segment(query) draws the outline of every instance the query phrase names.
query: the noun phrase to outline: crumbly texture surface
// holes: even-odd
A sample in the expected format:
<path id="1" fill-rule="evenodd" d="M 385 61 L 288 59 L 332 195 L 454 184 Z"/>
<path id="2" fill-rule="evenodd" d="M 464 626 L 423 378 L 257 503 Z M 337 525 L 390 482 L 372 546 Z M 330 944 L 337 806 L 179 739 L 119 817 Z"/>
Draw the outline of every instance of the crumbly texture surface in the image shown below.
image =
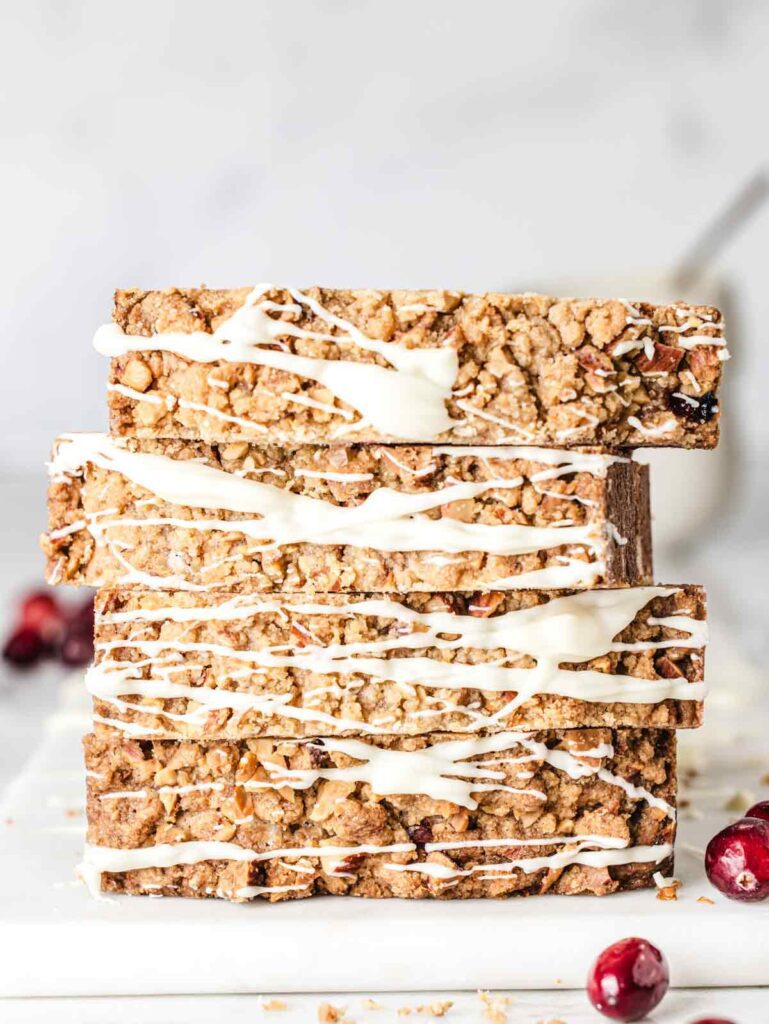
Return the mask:
<path id="1" fill-rule="evenodd" d="M 714 447 L 718 437 L 717 395 L 722 365 L 718 348 L 706 339 L 720 337 L 721 313 L 707 306 L 630 304 L 621 300 L 561 299 L 537 295 L 469 294 L 447 291 L 357 291 L 311 288 L 306 293 L 372 339 L 418 349 L 453 347 L 460 366 L 446 409 L 458 425 L 434 440 L 490 444 L 506 441 L 560 446 L 574 445 Z M 109 403 L 112 432 L 124 436 L 295 443 L 332 443 L 342 436 L 345 441 L 408 441 L 416 438 L 383 436 L 370 427 L 349 430 L 359 416 L 324 386 L 283 370 L 234 362 L 200 363 L 154 348 L 148 339 L 147 350 L 115 357 L 111 362 Z M 127 290 L 116 292 L 113 319 L 127 334 L 143 336 L 167 332 L 212 332 L 244 304 L 250 290 L 172 289 L 163 291 Z M 350 344 L 287 336 L 279 339 L 283 350 L 306 357 L 388 364 L 380 355 Z M 295 311 L 269 313 L 300 328 L 335 335 L 341 332 L 303 306 Z M 276 303 L 294 303 L 289 293 L 277 287 L 264 296 Z"/>
<path id="2" fill-rule="evenodd" d="M 88 841 L 101 846 L 132 848 L 193 841 L 226 841 L 259 853 L 290 848 L 409 844 L 405 851 L 383 853 L 347 852 L 342 856 L 288 855 L 248 862 L 213 860 L 175 867 L 151 867 L 102 875 L 102 886 L 108 891 L 246 899 L 258 895 L 273 901 L 323 894 L 419 898 L 497 897 L 545 893 L 608 893 L 651 886 L 654 870 L 670 873 L 672 861 L 604 867 L 546 865 L 536 870 L 488 871 L 487 865 L 563 851 L 564 844 L 523 845 L 525 841 L 580 835 L 611 837 L 628 845 L 647 846 L 674 842 L 674 824 L 664 809 L 608 780 L 606 772 L 645 790 L 652 798 L 675 804 L 675 734 L 667 730 L 579 730 L 535 734 L 532 738 L 588 769 L 576 780 L 541 757 L 524 763 L 532 777 L 520 778 L 521 764 L 496 763 L 501 789 L 474 792 L 475 808 L 423 795 L 378 795 L 369 783 L 322 779 L 323 772 L 363 763 L 347 754 L 325 750 L 322 741 L 251 740 L 203 745 L 192 742 L 113 740 L 90 734 L 85 740 L 88 781 Z M 366 741 L 389 751 L 421 751 L 457 737 L 437 735 L 427 738 L 374 738 Z M 514 739 L 507 751 L 471 757 L 473 762 L 531 756 L 531 747 Z M 272 787 L 287 772 L 322 776 L 306 788 Z M 432 864 L 431 874 L 386 866 Z M 459 848 L 436 850 L 429 844 L 467 843 Z M 247 893 L 248 885 L 274 891 Z"/>
<path id="3" fill-rule="evenodd" d="M 83 475 L 52 482 L 49 493 L 49 534 L 43 537 L 49 582 L 98 586 L 146 584 L 228 590 L 244 592 L 311 589 L 319 592 L 445 590 L 472 589 L 522 574 L 560 567 L 568 560 L 588 563 L 586 582 L 606 586 L 645 584 L 652 576 L 648 468 L 626 460 L 611 463 L 604 477 L 581 470 L 542 480 L 531 479 L 553 468 L 526 458 L 504 458 L 497 454 L 448 454 L 427 446 L 304 447 L 291 451 L 239 443 L 220 445 L 181 441 L 131 441 L 127 447 L 177 462 L 197 461 L 275 491 L 310 497 L 340 508 L 355 508 L 385 487 L 404 494 L 428 496 L 458 484 L 522 479 L 518 486 L 495 488 L 425 509 L 423 517 L 489 526 L 549 527 L 570 525 L 589 528 L 593 544 L 573 543 L 513 556 L 471 551 L 448 554 L 437 547 L 435 551 L 384 551 L 338 543 L 294 543 L 271 547 L 239 530 L 238 523 L 254 522 L 255 516 L 218 509 L 191 508 L 168 503 L 115 471 L 88 463 Z M 183 524 L 202 519 L 224 521 L 233 528 L 195 529 Z M 352 475 L 352 481 L 323 478 L 323 473 Z"/>
<path id="4" fill-rule="evenodd" d="M 346 607 L 344 615 L 314 610 L 319 599 L 311 594 L 284 594 L 238 599 L 232 612 L 233 596 L 103 589 L 97 596 L 96 663 L 143 680 L 160 680 L 201 693 L 201 703 L 187 695 L 172 698 L 132 695 L 128 683 L 121 697 L 128 707 L 112 700 L 95 699 L 95 714 L 136 734 L 211 739 L 218 737 L 351 735 L 381 732 L 412 736 L 434 732 L 497 732 L 512 728 L 532 729 L 595 726 L 695 727 L 701 724 L 702 702 L 667 699 L 659 703 L 602 703 L 543 693 L 511 708 L 517 692 L 453 687 L 421 682 L 418 669 L 407 684 L 380 680 L 363 672 L 330 672 L 322 667 L 262 667 L 249 661 L 248 653 L 272 650 L 294 656 L 310 645 L 331 650 L 337 657 L 371 643 L 403 638 L 403 646 L 395 645 L 374 656 L 388 658 L 427 657 L 448 666 L 494 664 L 533 670 L 536 659 L 511 649 L 473 647 L 470 641 L 450 650 L 417 642 L 425 626 L 378 614 L 355 612 L 354 603 L 385 595 L 323 596 L 324 606 Z M 702 682 L 705 653 L 703 649 L 643 646 L 687 635 L 659 621 L 678 613 L 705 620 L 705 594 L 701 587 L 685 585 L 669 596 L 654 597 L 614 639 L 623 644 L 641 645 L 638 650 L 616 650 L 568 668 L 612 673 L 650 682 L 666 679 Z M 396 598 L 399 605 L 417 612 L 450 612 L 458 616 L 492 617 L 545 604 L 565 592 L 517 591 L 509 592 L 409 594 Z M 257 708 L 244 710 L 236 695 L 228 708 L 204 703 L 212 689 L 256 698 Z M 194 618 L 197 609 L 226 609 L 220 618 Z M 443 639 L 464 634 L 458 617 L 456 634 L 441 634 Z M 113 726 L 100 724 L 97 729 L 114 735 Z"/>

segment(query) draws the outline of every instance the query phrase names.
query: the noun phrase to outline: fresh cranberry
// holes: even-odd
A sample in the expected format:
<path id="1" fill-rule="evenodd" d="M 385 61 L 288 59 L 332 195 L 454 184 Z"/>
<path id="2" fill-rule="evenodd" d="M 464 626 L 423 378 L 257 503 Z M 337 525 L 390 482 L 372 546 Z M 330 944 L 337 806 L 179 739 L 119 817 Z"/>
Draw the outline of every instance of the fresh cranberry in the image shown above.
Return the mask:
<path id="1" fill-rule="evenodd" d="M 667 963 L 661 951 L 644 939 L 632 937 L 620 941 L 605 949 L 596 960 L 588 976 L 587 989 L 588 997 L 595 1008 L 610 1019 L 625 1022 L 639 1021 L 655 1008 L 663 998 L 669 986 L 669 972 Z"/>
<path id="2" fill-rule="evenodd" d="M 748 818 L 757 818 L 769 821 L 769 800 L 756 803 L 746 812 L 745 817 Z"/>
<path id="3" fill-rule="evenodd" d="M 10 636 L 3 649 L 3 659 L 18 667 L 28 667 L 38 661 L 45 651 L 45 642 L 38 631 L 28 626 L 21 626 Z"/>
<path id="4" fill-rule="evenodd" d="M 68 630 L 63 639 L 59 651 L 59 658 L 65 665 L 78 666 L 85 665 L 93 659 L 94 653 L 93 634 L 80 628 Z"/>
<path id="5" fill-rule="evenodd" d="M 61 634 L 64 618 L 62 610 L 55 598 L 47 592 L 34 592 L 26 597 L 22 603 L 20 613 L 21 624 L 38 632 L 44 642 L 50 646 L 54 645 Z"/>
<path id="6" fill-rule="evenodd" d="M 703 1018 L 696 1021 L 692 1022 L 692 1024 L 734 1024 L 734 1022 L 730 1020 L 723 1018 Z"/>
<path id="7" fill-rule="evenodd" d="M 713 885 L 728 897 L 743 901 L 761 901 L 769 895 L 769 822 L 754 817 L 742 819 L 727 827 L 712 838 L 706 850 L 705 867 L 708 878 Z"/>
<path id="8" fill-rule="evenodd" d="M 686 395 L 681 392 L 672 392 L 667 395 L 668 406 L 675 415 L 695 423 L 708 423 L 718 411 L 718 399 L 714 393 L 710 392 L 698 397 Z"/>

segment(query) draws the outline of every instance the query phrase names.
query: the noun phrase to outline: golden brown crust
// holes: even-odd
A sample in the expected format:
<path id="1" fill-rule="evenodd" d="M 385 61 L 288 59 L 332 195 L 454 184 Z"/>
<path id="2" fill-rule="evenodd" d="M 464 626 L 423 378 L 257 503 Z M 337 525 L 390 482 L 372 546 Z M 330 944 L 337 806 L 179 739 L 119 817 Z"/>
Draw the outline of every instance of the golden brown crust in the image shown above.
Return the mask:
<path id="1" fill-rule="evenodd" d="M 530 459 L 501 457 L 492 449 L 482 456 L 440 453 L 430 446 L 351 446 L 343 448 L 304 447 L 291 451 L 239 442 L 220 445 L 180 441 L 128 441 L 129 448 L 183 462 L 194 460 L 227 472 L 341 507 L 356 507 L 381 487 L 409 494 L 433 494 L 458 483 L 523 478 L 519 487 L 487 489 L 475 497 L 446 503 L 423 513 L 436 521 L 443 518 L 498 527 L 506 525 L 592 527 L 598 541 L 592 550 L 581 542 L 518 555 L 497 555 L 476 551 L 448 554 L 436 551 L 383 551 L 343 544 L 291 544 L 267 550 L 238 530 L 238 522 L 253 517 L 224 510 L 188 508 L 157 499 L 148 504 L 151 493 L 118 473 L 88 463 L 84 476 L 52 481 L 49 493 L 49 535 L 43 539 L 49 581 L 93 585 L 134 585 L 130 570 L 157 578 L 157 586 L 185 585 L 238 592 L 311 589 L 332 592 L 469 590 L 524 573 L 563 566 L 565 558 L 586 563 L 588 581 L 604 587 L 647 584 L 652 578 L 648 469 L 626 459 L 609 465 L 605 478 L 580 470 L 538 482 L 531 478 L 550 467 Z M 232 521 L 232 530 L 196 530 L 183 526 L 183 520 L 213 519 Z M 323 479 L 307 473 L 354 474 L 353 482 Z M 158 517 L 172 518 L 176 524 L 152 525 Z M 82 528 L 67 533 L 68 526 L 80 523 Z"/>
<path id="2" fill-rule="evenodd" d="M 174 657 L 172 681 L 180 686 L 232 691 L 273 702 L 273 709 L 204 708 L 184 697 L 162 699 L 127 695 L 128 709 L 98 698 L 94 705 L 98 717 L 126 724 L 133 735 L 197 738 L 299 737 L 322 734 L 355 735 L 380 731 L 412 736 L 440 731 L 500 732 L 511 728 L 536 729 L 596 726 L 695 727 L 701 724 L 702 701 L 668 699 L 658 703 L 597 703 L 555 693 L 537 695 L 504 715 L 516 692 L 422 684 L 416 671 L 412 685 L 404 686 L 359 672 L 346 674 L 290 666 L 249 671 L 243 653 L 310 645 L 341 651 L 343 645 L 367 644 L 400 636 L 410 628 L 392 617 L 348 610 L 344 615 L 296 610 L 320 602 L 313 594 L 280 594 L 248 599 L 246 615 L 203 620 L 195 618 L 194 609 L 217 608 L 232 600 L 231 596 L 104 589 L 97 595 L 97 666 L 108 660 L 143 679 L 159 678 L 163 671 L 148 664 L 146 651 L 136 646 L 121 646 L 121 641 L 150 641 L 154 658 Z M 669 678 L 697 684 L 703 680 L 703 649 L 646 646 L 640 650 L 616 650 L 571 668 L 577 672 L 588 669 L 654 682 Z M 515 591 L 511 592 L 408 594 L 396 598 L 404 608 L 419 612 L 447 612 L 492 617 L 545 604 L 565 592 Z M 679 630 L 647 620 L 659 620 L 680 613 L 702 621 L 706 615 L 704 590 L 687 584 L 671 595 L 653 598 L 614 639 L 619 643 L 647 645 L 684 636 Z M 394 647 L 380 657 L 427 657 L 449 665 L 473 665 L 503 662 L 506 666 L 530 669 L 536 664 L 533 657 L 508 648 L 479 649 L 469 642 L 455 649 Z M 333 607 L 387 596 L 366 594 L 349 598 L 325 594 L 321 603 Z M 168 612 L 152 622 L 153 614 L 162 609 L 192 609 L 194 614 L 175 623 Z M 176 640 L 193 647 L 181 652 L 174 647 Z M 96 728 L 112 734 L 112 728 L 101 725 Z M 145 618 L 129 618 L 138 610 Z"/>
<path id="3" fill-rule="evenodd" d="M 357 291 L 311 288 L 306 293 L 373 339 L 416 348 L 455 348 L 460 367 L 447 408 L 458 425 L 435 440 L 489 444 L 513 439 L 539 445 L 570 445 L 714 447 L 718 438 L 717 393 L 722 373 L 718 346 L 686 339 L 718 337 L 722 314 L 709 306 L 630 304 L 622 300 L 571 299 L 492 293 L 474 295 L 445 291 Z M 111 431 L 121 436 L 224 440 L 241 439 L 286 444 L 335 442 L 344 419 L 330 411 L 296 404 L 289 396 L 298 395 L 353 413 L 325 387 L 285 371 L 239 363 L 199 363 L 149 348 L 111 360 L 110 383 L 148 395 L 144 402 L 124 391 L 109 392 Z M 212 332 L 244 303 L 250 290 L 172 289 L 162 291 L 128 290 L 116 292 L 113 319 L 130 336 L 148 336 L 162 332 Z M 339 345 L 330 342 L 284 338 L 289 351 L 312 357 L 340 359 Z M 304 307 L 301 312 L 272 314 L 310 330 L 337 333 Z M 368 427 L 344 434 L 344 441 L 408 441 L 414 438 L 385 436 Z M 349 345 L 344 359 L 385 364 L 380 356 Z M 288 292 L 277 287 L 266 294 L 276 302 L 293 302 Z M 219 416 L 178 403 L 178 399 L 212 408 Z M 645 346 L 628 351 L 625 341 L 643 337 Z M 691 401 L 670 399 L 679 393 Z M 212 367 L 217 384 L 209 383 Z M 221 416 L 248 421 L 236 423 Z"/>
<path id="4" fill-rule="evenodd" d="M 207 860 L 188 866 L 134 870 L 101 876 L 103 887 L 111 891 L 246 899 L 261 894 L 274 901 L 327 893 L 375 897 L 444 898 L 494 897 L 540 893 L 606 893 L 652 885 L 652 872 L 672 868 L 670 856 L 656 863 L 603 867 L 574 866 L 505 871 L 490 880 L 484 865 L 560 852 L 564 845 L 525 846 L 522 841 L 572 835 L 605 836 L 636 847 L 672 843 L 675 826 L 659 801 L 675 804 L 675 734 L 666 730 L 582 730 L 535 734 L 534 741 L 572 754 L 590 770 L 576 780 L 540 757 L 525 764 L 532 777 L 519 778 L 520 764 L 495 764 L 506 790 L 475 791 L 475 809 L 424 795 L 378 795 L 368 783 L 318 780 L 307 788 L 270 788 L 274 771 L 314 772 L 361 763 L 354 757 L 324 749 L 321 742 L 258 740 L 202 745 L 190 742 L 110 740 L 92 734 L 85 739 L 88 780 L 89 843 L 116 848 L 152 847 L 157 844 L 212 840 L 230 842 L 258 853 L 283 848 L 409 844 L 410 850 L 381 854 L 354 853 L 343 857 L 286 856 L 253 862 Z M 420 750 L 458 738 L 439 734 L 426 738 L 370 737 L 366 743 L 390 750 Z M 471 757 L 474 762 L 531 755 L 531 747 L 513 739 L 505 751 Z M 438 866 L 434 875 L 385 867 L 426 862 Z M 648 791 L 651 801 L 615 785 L 607 773 Z M 429 846 L 460 841 L 468 846 L 436 851 Z M 269 893 L 242 892 L 247 885 L 277 889 Z M 612 745 L 613 754 L 594 756 L 603 743 Z M 128 792 L 135 796 L 112 798 L 108 794 Z M 498 839 L 509 840 L 509 845 L 489 845 Z"/>

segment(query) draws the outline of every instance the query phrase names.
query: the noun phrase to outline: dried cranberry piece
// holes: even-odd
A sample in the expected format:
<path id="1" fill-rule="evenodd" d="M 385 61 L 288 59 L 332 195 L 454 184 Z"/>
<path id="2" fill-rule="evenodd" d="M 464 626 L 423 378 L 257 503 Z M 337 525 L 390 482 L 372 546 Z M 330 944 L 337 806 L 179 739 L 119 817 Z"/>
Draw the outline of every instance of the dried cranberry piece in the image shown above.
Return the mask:
<path id="1" fill-rule="evenodd" d="M 327 755 L 322 739 L 316 739 L 306 745 L 312 766 L 317 769 L 322 768 L 327 766 Z"/>
<path id="2" fill-rule="evenodd" d="M 431 824 L 429 820 L 426 818 L 421 821 L 419 825 L 408 827 L 407 832 L 411 841 L 418 846 L 422 846 L 433 841 L 433 834 Z"/>
<path id="3" fill-rule="evenodd" d="M 718 411 L 718 399 L 714 392 L 710 392 L 698 397 L 686 395 L 681 392 L 672 392 L 667 395 L 667 402 L 670 409 L 675 415 L 691 422 L 703 424 L 709 422 Z"/>
<path id="4" fill-rule="evenodd" d="M 769 822 L 769 799 L 755 804 L 746 812 L 745 817 L 748 818 L 756 818 L 765 820 Z"/>
<path id="5" fill-rule="evenodd" d="M 660 950 L 644 939 L 631 937 L 614 944 L 603 951 L 596 960 L 588 976 L 587 989 L 588 998 L 596 1009 L 610 1019 L 625 1022 L 639 1021 L 655 1008 L 663 998 L 669 986 L 669 972 L 666 960 Z"/>
<path id="6" fill-rule="evenodd" d="M 769 896 L 769 822 L 755 817 L 742 818 L 727 827 L 711 839 L 706 850 L 705 867 L 708 878 L 713 885 L 728 897 L 736 900 L 749 902 L 762 900 Z"/>
<path id="7" fill-rule="evenodd" d="M 29 626 L 21 626 L 12 634 L 5 644 L 3 650 L 3 659 L 8 662 L 18 667 L 29 667 L 38 661 L 45 652 L 46 645 L 39 631 Z"/>

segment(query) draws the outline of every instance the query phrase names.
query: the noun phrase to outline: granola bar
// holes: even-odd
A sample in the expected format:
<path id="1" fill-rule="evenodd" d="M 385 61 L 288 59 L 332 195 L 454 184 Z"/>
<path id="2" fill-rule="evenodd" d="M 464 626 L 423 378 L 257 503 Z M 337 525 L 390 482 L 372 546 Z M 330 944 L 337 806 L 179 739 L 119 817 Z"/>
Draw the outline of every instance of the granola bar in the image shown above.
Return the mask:
<path id="1" fill-rule="evenodd" d="M 372 737 L 365 740 L 318 739 L 299 741 L 264 739 L 212 743 L 118 740 L 90 734 L 85 741 L 88 776 L 88 839 L 82 871 L 88 883 L 111 892 L 220 897 L 240 902 L 260 897 L 276 901 L 320 894 L 449 899 L 552 893 L 608 893 L 651 886 L 654 871 L 670 872 L 675 824 L 675 734 L 665 730 L 580 730 L 486 737 L 437 735 L 413 738 Z"/>
<path id="2" fill-rule="evenodd" d="M 239 595 L 111 589 L 99 591 L 96 609 L 96 661 L 85 679 L 94 699 L 97 730 L 138 736 L 200 739 L 382 734 L 415 735 L 436 732 L 497 732 L 512 728 L 534 729 L 591 726 L 697 727 L 702 719 L 706 597 L 701 587 L 686 585 L 609 590 L 337 595 L 297 594 Z"/>
<path id="3" fill-rule="evenodd" d="M 449 291 L 357 291 L 313 288 L 305 292 L 264 284 L 253 289 L 132 289 L 116 292 L 113 321 L 96 332 L 95 347 L 111 358 L 109 380 L 110 430 L 120 436 L 287 444 L 389 441 L 499 444 L 714 447 L 718 438 L 718 391 L 725 351 L 721 313 L 714 307 L 492 293 L 472 295 Z"/>
<path id="4" fill-rule="evenodd" d="M 49 582 L 251 592 L 268 590 L 367 591 L 461 590 L 479 588 L 622 586 L 649 582 L 652 574 L 647 468 L 612 454 L 551 449 L 411 446 L 304 447 L 290 451 L 238 442 L 221 445 L 182 441 L 118 441 L 101 434 L 60 437 L 51 466 L 49 532 L 44 539 Z"/>

